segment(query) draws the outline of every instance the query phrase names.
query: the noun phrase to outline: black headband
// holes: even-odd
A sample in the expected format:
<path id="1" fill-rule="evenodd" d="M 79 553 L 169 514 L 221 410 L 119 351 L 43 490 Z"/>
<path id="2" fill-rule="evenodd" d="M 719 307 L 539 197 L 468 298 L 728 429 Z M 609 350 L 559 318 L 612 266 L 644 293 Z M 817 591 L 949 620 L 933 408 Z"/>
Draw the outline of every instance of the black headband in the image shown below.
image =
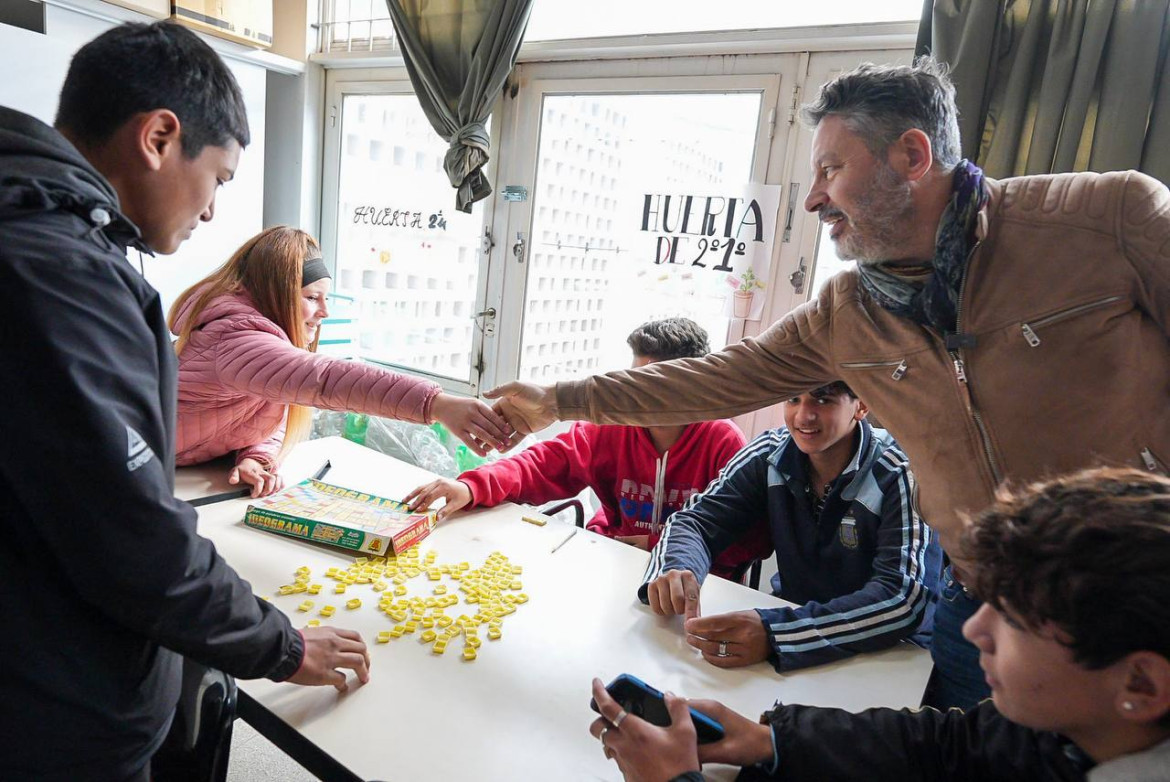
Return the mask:
<path id="1" fill-rule="evenodd" d="M 324 278 L 331 278 L 329 271 L 321 257 L 312 257 L 305 259 L 303 267 L 302 278 L 302 287 L 311 284 Z"/>

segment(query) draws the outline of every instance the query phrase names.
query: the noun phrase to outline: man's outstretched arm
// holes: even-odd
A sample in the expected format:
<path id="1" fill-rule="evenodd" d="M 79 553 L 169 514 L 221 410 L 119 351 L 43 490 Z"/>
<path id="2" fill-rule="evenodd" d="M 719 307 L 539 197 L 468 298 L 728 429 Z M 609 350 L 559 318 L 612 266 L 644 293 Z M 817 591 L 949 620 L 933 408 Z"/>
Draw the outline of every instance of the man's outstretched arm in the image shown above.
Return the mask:
<path id="1" fill-rule="evenodd" d="M 553 386 L 517 382 L 507 383 L 484 394 L 487 398 L 497 400 L 496 409 L 520 435 L 538 431 L 558 420 L 588 420 L 595 423 L 646 426 L 683 424 L 725 418 L 767 407 L 839 378 L 839 373 L 831 354 L 830 314 L 834 307 L 835 285 L 827 285 L 818 298 L 801 306 L 756 338 L 749 338 L 703 357 L 658 362 L 635 369 L 614 371 L 577 381 L 560 382 Z"/>

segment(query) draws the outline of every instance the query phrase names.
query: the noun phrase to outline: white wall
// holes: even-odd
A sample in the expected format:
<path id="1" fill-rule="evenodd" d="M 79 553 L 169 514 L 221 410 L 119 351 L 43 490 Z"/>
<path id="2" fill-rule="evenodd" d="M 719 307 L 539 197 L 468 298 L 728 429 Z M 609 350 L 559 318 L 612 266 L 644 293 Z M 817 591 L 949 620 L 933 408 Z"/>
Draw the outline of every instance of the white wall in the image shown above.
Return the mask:
<path id="1" fill-rule="evenodd" d="M 55 115 L 60 87 L 66 74 L 70 58 L 75 48 L 66 41 L 51 39 L 46 36 L 8 25 L 0 24 L 0 104 L 23 111 L 47 123 L 52 123 Z"/>
<path id="2" fill-rule="evenodd" d="M 300 228 L 320 239 L 321 148 L 323 141 L 323 103 L 325 72 L 321 66 L 308 63 L 303 74 L 295 75 L 273 72 L 267 74 L 268 91 L 267 95 L 266 118 L 273 131 L 267 141 L 264 160 L 266 197 L 263 216 L 264 226 L 285 224 Z"/>

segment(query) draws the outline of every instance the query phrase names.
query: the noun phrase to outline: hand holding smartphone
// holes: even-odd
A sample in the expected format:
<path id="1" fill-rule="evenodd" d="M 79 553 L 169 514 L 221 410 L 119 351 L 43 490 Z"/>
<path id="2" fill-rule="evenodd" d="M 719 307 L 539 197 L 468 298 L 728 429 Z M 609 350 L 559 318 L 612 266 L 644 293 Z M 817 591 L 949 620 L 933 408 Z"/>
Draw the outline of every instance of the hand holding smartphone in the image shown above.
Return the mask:
<path id="1" fill-rule="evenodd" d="M 607 691 L 629 714 L 637 716 L 659 727 L 670 727 L 671 721 L 662 693 L 634 676 L 627 674 L 621 674 L 605 687 Z M 690 707 L 691 718 L 696 730 L 698 743 L 702 744 L 715 742 L 724 739 L 724 729 L 720 723 L 695 709 Z M 600 713 L 595 699 L 591 699 L 591 708 Z"/>

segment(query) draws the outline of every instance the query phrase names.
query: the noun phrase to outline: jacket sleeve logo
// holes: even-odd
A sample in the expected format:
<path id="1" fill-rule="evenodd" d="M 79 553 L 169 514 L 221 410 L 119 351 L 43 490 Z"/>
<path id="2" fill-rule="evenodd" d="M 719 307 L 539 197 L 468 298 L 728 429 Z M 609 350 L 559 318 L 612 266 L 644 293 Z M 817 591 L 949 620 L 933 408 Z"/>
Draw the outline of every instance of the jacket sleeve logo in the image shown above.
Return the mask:
<path id="1" fill-rule="evenodd" d="M 139 433 L 130 426 L 126 426 L 128 442 L 128 453 L 127 469 L 132 472 L 149 462 L 154 457 L 154 453 Z"/>

